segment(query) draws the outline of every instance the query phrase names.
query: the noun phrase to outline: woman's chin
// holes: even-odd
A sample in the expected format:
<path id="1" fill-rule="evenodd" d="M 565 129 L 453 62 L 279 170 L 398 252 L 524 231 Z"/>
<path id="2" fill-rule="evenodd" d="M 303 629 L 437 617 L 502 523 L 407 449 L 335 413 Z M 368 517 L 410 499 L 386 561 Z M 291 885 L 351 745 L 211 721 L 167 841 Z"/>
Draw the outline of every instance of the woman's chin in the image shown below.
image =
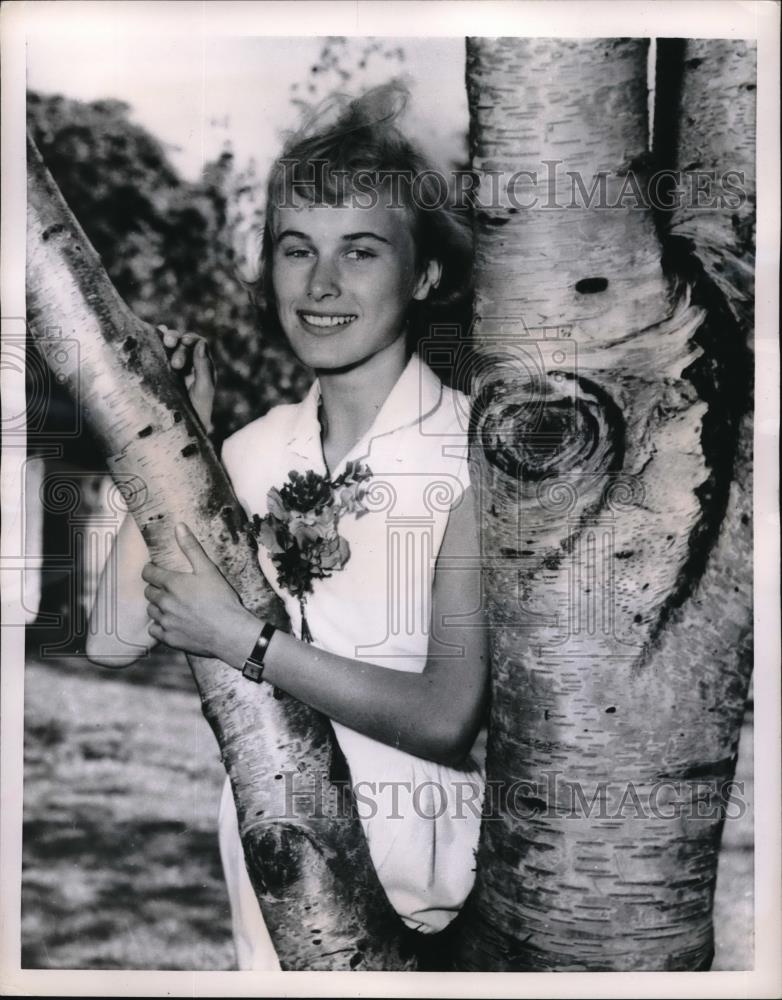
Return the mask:
<path id="1" fill-rule="evenodd" d="M 327 355 L 325 353 L 319 357 L 315 357 L 313 351 L 313 357 L 303 362 L 309 367 L 319 373 L 326 374 L 337 374 L 353 370 L 360 367 L 369 360 L 366 356 L 354 357 L 337 357 L 332 353 Z"/>
<path id="2" fill-rule="evenodd" d="M 309 338 L 291 340 L 291 346 L 301 362 L 308 367 L 320 371 L 332 371 L 337 372 L 350 369 L 360 365 L 371 357 L 371 353 L 357 344 L 351 345 L 339 342 L 338 338 Z"/>
<path id="3" fill-rule="evenodd" d="M 367 343 L 365 339 L 334 336 L 289 336 L 289 343 L 295 354 L 304 365 L 319 372 L 339 373 L 359 368 L 389 353 L 405 355 L 405 336 L 403 330 L 394 337 L 374 343 Z"/>
<path id="4" fill-rule="evenodd" d="M 298 358 L 306 367 L 321 369 L 335 367 L 341 367 L 352 360 L 352 356 L 346 356 L 345 351 L 335 350 L 335 344 L 317 343 L 313 344 L 309 343 L 305 344 L 292 342 L 291 347 Z"/>

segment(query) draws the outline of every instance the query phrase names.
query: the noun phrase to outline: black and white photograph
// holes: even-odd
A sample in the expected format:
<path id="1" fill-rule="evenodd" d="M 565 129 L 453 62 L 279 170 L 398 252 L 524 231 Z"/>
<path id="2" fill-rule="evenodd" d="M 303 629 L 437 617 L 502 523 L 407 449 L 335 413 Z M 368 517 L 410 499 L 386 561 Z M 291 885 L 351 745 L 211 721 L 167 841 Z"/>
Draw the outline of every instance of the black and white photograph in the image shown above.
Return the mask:
<path id="1" fill-rule="evenodd" d="M 773 996 L 780 990 L 778 364 L 779 166 L 779 3 L 752 3 L 80 3 L 4 3 L 2 333 L 3 416 L 2 981 L 4 995 L 326 995 Z"/>

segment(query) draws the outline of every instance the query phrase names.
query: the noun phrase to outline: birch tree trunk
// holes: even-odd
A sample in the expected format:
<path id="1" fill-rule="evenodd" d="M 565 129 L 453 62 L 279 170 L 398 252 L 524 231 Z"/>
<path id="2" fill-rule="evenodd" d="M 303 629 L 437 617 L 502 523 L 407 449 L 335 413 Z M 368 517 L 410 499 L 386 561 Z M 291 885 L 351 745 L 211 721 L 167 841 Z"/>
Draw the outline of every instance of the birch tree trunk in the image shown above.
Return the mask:
<path id="1" fill-rule="evenodd" d="M 736 434 L 720 441 L 725 425 L 724 340 L 737 332 L 711 290 L 666 277 L 649 200 L 645 40 L 470 39 L 467 68 L 473 165 L 480 178 L 475 339 L 478 357 L 473 402 L 473 480 L 479 495 L 491 630 L 492 690 L 486 804 L 479 848 L 476 886 L 463 921 L 461 968 L 476 970 L 695 970 L 709 967 L 713 951 L 711 913 L 727 781 L 732 777 L 749 674 L 751 541 L 748 522 L 725 515 L 737 505 Z M 712 253 L 725 243 L 724 225 L 713 222 Z M 727 410 L 733 414 L 747 403 L 745 384 Z M 689 114 L 701 115 L 697 97 Z"/>
<path id="2" fill-rule="evenodd" d="M 28 144 L 28 229 L 27 246 L 28 320 L 39 351 L 80 404 L 155 561 L 169 569 L 189 569 L 174 540 L 173 527 L 178 520 L 186 520 L 250 611 L 282 627 L 285 612 L 260 572 L 254 538 L 209 441 L 170 369 L 158 334 L 131 314 L 108 281 L 98 258 L 61 197 L 31 140 Z M 248 870 L 283 969 L 406 968 L 413 962 L 399 952 L 399 922 L 375 876 L 359 820 L 338 802 L 338 790 L 328 782 L 332 747 L 329 721 L 291 697 L 275 698 L 270 685 L 255 685 L 221 662 L 189 656 L 206 717 L 215 733 L 232 784 Z"/>

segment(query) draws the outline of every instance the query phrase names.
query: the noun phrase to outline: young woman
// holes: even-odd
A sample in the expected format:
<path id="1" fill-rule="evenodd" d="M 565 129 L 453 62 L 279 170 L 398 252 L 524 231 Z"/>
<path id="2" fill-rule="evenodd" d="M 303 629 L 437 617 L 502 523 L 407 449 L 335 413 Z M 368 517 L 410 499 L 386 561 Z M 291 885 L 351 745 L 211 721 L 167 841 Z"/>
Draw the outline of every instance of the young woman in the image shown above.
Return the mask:
<path id="1" fill-rule="evenodd" d="M 259 564 L 291 615 L 292 635 L 273 630 L 248 612 L 184 525 L 176 529 L 181 547 L 190 554 L 194 573 L 174 573 L 153 565 L 132 518 L 124 520 L 105 574 L 117 574 L 124 639 L 213 656 L 242 669 L 252 653 L 263 662 L 263 679 L 328 716 L 349 768 L 351 784 L 376 796 L 371 808 L 359 810 L 374 866 L 391 903 L 408 927 L 427 935 L 443 930 L 457 914 L 472 886 L 484 782 L 487 657 L 481 605 L 477 519 L 467 465 L 464 397 L 444 385 L 411 348 L 411 340 L 426 330 L 426 309 L 469 288 L 470 235 L 454 213 L 439 203 L 425 161 L 394 125 L 399 89 L 387 86 L 347 105 L 333 124 L 303 131 L 291 139 L 270 173 L 260 286 L 265 328 L 278 324 L 297 356 L 317 377 L 301 404 L 278 406 L 224 441 L 222 460 L 247 514 L 263 518 Z M 239 968 L 279 968 L 246 872 L 230 788 L 226 780 L 220 813 L 220 846 L 231 901 Z M 191 370 L 189 390 L 200 419 L 209 426 L 214 388 L 205 344 L 199 337 L 161 329 L 174 369 Z M 278 533 L 289 508 L 299 509 L 301 546 L 327 535 L 321 569 L 304 588 L 286 566 Z M 92 659 L 117 664 L 111 636 L 94 635 L 87 649 Z M 309 474 L 317 496 L 301 499 Z M 94 621 L 107 620 L 96 605 Z"/>

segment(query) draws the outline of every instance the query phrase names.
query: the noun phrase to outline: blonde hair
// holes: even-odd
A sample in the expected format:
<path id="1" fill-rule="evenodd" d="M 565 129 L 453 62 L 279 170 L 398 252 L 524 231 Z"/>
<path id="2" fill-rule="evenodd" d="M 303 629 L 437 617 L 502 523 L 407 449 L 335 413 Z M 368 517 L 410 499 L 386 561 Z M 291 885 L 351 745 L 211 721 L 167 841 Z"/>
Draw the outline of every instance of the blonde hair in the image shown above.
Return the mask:
<path id="1" fill-rule="evenodd" d="M 388 189 L 389 180 L 400 199 L 395 203 L 409 211 L 419 266 L 434 258 L 442 264 L 442 278 L 425 303 L 415 302 L 410 305 L 420 327 L 421 313 L 465 299 L 471 288 L 473 246 L 471 221 L 465 210 L 452 203 L 446 181 L 395 124 L 409 101 L 409 89 L 399 80 L 394 80 L 354 98 L 341 94 L 330 95 L 306 116 L 297 130 L 288 134 L 281 153 L 272 166 L 267 185 L 266 216 L 258 276 L 253 295 L 264 316 L 264 329 L 280 332 L 271 277 L 272 233 L 276 209 L 290 203 L 293 192 L 317 204 L 338 204 L 360 188 L 360 195 Z"/>

